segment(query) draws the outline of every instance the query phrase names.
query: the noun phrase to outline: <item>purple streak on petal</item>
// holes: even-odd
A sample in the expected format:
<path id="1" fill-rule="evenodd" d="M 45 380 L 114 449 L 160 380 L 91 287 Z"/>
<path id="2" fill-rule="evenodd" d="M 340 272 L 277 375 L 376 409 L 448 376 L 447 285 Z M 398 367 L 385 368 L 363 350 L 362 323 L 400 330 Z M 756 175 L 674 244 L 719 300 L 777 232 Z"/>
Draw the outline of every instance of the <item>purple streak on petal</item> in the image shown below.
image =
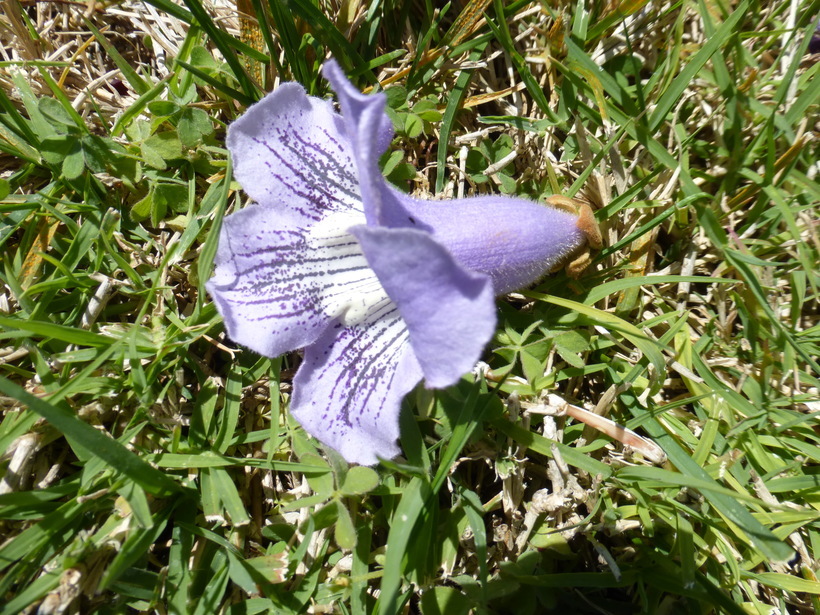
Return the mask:
<path id="1" fill-rule="evenodd" d="M 342 230 L 337 238 L 295 225 L 284 219 L 280 219 L 276 210 L 259 205 L 253 205 L 224 218 L 215 263 L 215 273 L 206 286 L 223 317 L 229 336 L 235 341 L 261 354 L 272 357 L 310 344 L 359 297 L 380 293 L 387 300 L 355 239 Z M 363 222 L 363 215 L 342 215 L 345 220 L 356 219 Z"/>
<path id="2" fill-rule="evenodd" d="M 374 465 L 379 457 L 389 459 L 398 454 L 399 412 L 402 398 L 420 381 L 422 374 L 408 340 L 407 329 L 392 303 L 383 313 L 373 316 L 368 322 L 348 327 L 338 325 L 328 328 L 317 341 L 306 349 L 304 361 L 294 379 L 294 391 L 290 407 L 293 415 L 311 435 L 338 451 L 347 461 L 367 465 Z"/>
<path id="3" fill-rule="evenodd" d="M 585 243 L 587 236 L 577 227 L 578 215 L 523 199 L 499 196 L 478 197 L 443 201 L 424 201 L 403 196 L 405 208 L 417 223 L 432 228 L 435 239 L 446 248 L 465 269 L 488 274 L 492 278 L 495 294 L 503 294 L 528 286 L 547 273 Z"/>
<path id="4" fill-rule="evenodd" d="M 427 233 L 413 229 L 394 229 L 365 226 L 350 228 L 351 233 L 358 238 L 367 259 L 388 295 L 397 307 L 409 331 L 410 342 L 424 374 L 426 385 L 435 388 L 450 386 L 474 366 L 495 329 L 496 311 L 492 283 L 488 276 L 466 270 L 457 264 L 449 252 Z"/>
<path id="5" fill-rule="evenodd" d="M 342 118 L 332 110 L 330 103 L 307 95 L 298 83 L 286 83 L 254 105 L 241 117 L 228 127 L 227 144 L 234 159 L 235 175 L 248 195 L 257 202 L 274 210 L 283 221 L 307 223 L 319 220 L 329 212 L 362 211 L 356 168 Z"/>
<path id="6" fill-rule="evenodd" d="M 329 80 L 338 97 L 346 124 L 348 137 L 351 141 L 358 172 L 361 194 L 368 225 L 375 225 L 404 227 L 411 226 L 400 195 L 392 190 L 384 178 L 378 166 L 379 157 L 386 151 L 393 134 L 392 125 L 385 111 L 386 97 L 383 93 L 368 95 L 362 94 L 348 81 L 338 64 L 330 59 L 323 67 L 324 76 Z"/>

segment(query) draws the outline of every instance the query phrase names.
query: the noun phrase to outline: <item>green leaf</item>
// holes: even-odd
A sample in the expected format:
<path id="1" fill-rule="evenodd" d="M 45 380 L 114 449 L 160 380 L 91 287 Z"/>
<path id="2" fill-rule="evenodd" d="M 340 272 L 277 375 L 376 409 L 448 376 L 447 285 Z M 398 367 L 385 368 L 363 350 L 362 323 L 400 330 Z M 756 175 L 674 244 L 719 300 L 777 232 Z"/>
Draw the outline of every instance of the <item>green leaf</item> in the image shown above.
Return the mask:
<path id="1" fill-rule="evenodd" d="M 388 107 L 395 110 L 399 110 L 407 107 L 407 99 L 408 95 L 405 87 L 400 85 L 392 85 L 384 91 L 387 98 L 387 103 Z"/>
<path id="2" fill-rule="evenodd" d="M 159 183 L 155 185 L 154 196 L 154 200 L 159 202 L 163 208 L 177 212 L 186 212 L 188 209 L 188 203 L 189 191 L 187 185 L 164 183 Z"/>
<path id="3" fill-rule="evenodd" d="M 441 120 L 442 114 L 438 109 L 438 104 L 436 100 L 424 99 L 415 104 L 412 109 L 413 113 L 419 116 L 423 120 L 429 122 L 437 122 Z"/>
<path id="4" fill-rule="evenodd" d="M 349 512 L 342 502 L 337 500 L 336 502 L 337 510 L 337 517 L 334 529 L 334 537 L 337 544 L 341 549 L 350 550 L 355 549 L 357 540 L 356 531 Z"/>
<path id="5" fill-rule="evenodd" d="M 38 104 L 39 111 L 51 122 L 53 126 L 64 132 L 66 127 L 76 129 L 77 125 L 73 117 L 67 112 L 62 104 L 56 99 L 49 97 L 44 97 L 39 99 Z"/>
<path id="6" fill-rule="evenodd" d="M 417 171 L 415 167 L 409 163 L 401 162 L 386 177 L 391 183 L 395 184 L 400 188 L 402 188 L 402 183 L 413 180 L 417 175 Z"/>
<path id="7" fill-rule="evenodd" d="M 191 64 L 201 69 L 207 70 L 216 71 L 220 68 L 220 64 L 216 61 L 210 51 L 206 48 L 200 45 L 197 45 L 192 48 L 190 58 Z"/>
<path id="8" fill-rule="evenodd" d="M 156 100 L 148 103 L 147 106 L 148 111 L 153 115 L 157 117 L 170 117 L 178 113 L 182 110 L 178 104 L 172 101 L 166 100 Z"/>
<path id="9" fill-rule="evenodd" d="M 147 219 L 151 214 L 153 210 L 153 193 L 149 192 L 148 194 L 132 206 L 130 213 L 131 219 L 137 222 Z"/>
<path id="10" fill-rule="evenodd" d="M 136 192 L 136 186 L 142 177 L 142 164 L 138 159 L 127 156 L 118 156 L 109 161 L 111 175 L 122 180 L 123 184 L 130 190 Z"/>
<path id="11" fill-rule="evenodd" d="M 423 615 L 468 615 L 472 606 L 471 601 L 462 593 L 458 590 L 452 587 L 437 585 L 423 592 L 421 599 L 421 607 Z"/>
<path id="12" fill-rule="evenodd" d="M 525 351 L 520 352 L 520 358 L 525 377 L 527 378 L 528 382 L 535 383 L 537 379 L 544 375 L 544 364 L 537 358 Z"/>
<path id="13" fill-rule="evenodd" d="M 74 141 L 62 162 L 62 173 L 65 178 L 71 180 L 78 178 L 82 173 L 85 167 L 84 155 L 82 145 L 80 141 Z"/>
<path id="14" fill-rule="evenodd" d="M 44 138 L 41 142 L 40 154 L 45 162 L 55 165 L 61 165 L 66 157 L 77 144 L 76 138 L 68 135 L 62 135 L 57 137 Z"/>
<path id="15" fill-rule="evenodd" d="M 405 120 L 404 130 L 409 138 L 416 138 L 422 133 L 424 124 L 421 118 L 417 115 L 413 113 L 407 113 Z"/>
<path id="16" fill-rule="evenodd" d="M 213 125 L 211 120 L 207 113 L 202 109 L 191 107 L 187 107 L 183 111 L 177 127 L 180 141 L 185 147 L 192 148 L 199 144 L 205 137 L 213 133 Z"/>
<path id="17" fill-rule="evenodd" d="M 585 337 L 576 331 L 567 331 L 555 337 L 554 342 L 557 353 L 569 364 L 575 367 L 580 368 L 584 366 L 584 362 L 579 355 L 589 349 L 589 340 Z"/>
<path id="18" fill-rule="evenodd" d="M 308 474 L 307 478 L 312 490 L 319 496 L 323 498 L 329 498 L 333 492 L 334 486 L 334 478 L 332 472 L 322 472 L 324 473 Z M 330 468 L 324 458 L 314 453 L 308 452 L 300 455 L 299 460 L 301 463 L 325 470 Z"/>
<path id="19" fill-rule="evenodd" d="M 155 195 L 152 195 L 151 203 L 150 220 L 151 225 L 155 227 L 159 226 L 160 222 L 164 220 L 167 213 L 167 202 L 164 200 L 155 198 Z"/>
<path id="20" fill-rule="evenodd" d="M 382 156 L 381 161 L 382 171 L 385 176 L 389 176 L 399 163 L 401 163 L 404 157 L 403 151 L 397 150 L 391 151 Z"/>
<path id="21" fill-rule="evenodd" d="M 510 176 L 505 173 L 498 173 L 496 176 L 500 183 L 500 188 L 503 193 L 512 195 L 516 194 L 518 189 L 518 185 L 517 181 Z"/>
<path id="22" fill-rule="evenodd" d="M 361 495 L 369 492 L 375 489 L 379 483 L 379 476 L 377 472 L 370 467 L 360 466 L 356 466 L 349 469 L 340 488 L 341 494 L 346 496 Z"/>
<path id="23" fill-rule="evenodd" d="M 101 173 L 106 171 L 107 166 L 114 157 L 118 157 L 118 154 L 112 150 L 113 143 L 95 135 L 85 135 L 81 141 L 85 164 L 90 171 L 94 173 Z"/>
<path id="24" fill-rule="evenodd" d="M 151 166 L 160 170 L 167 168 L 167 161 L 182 158 L 182 145 L 176 132 L 172 131 L 165 131 L 167 132 L 158 133 L 147 138 L 142 144 L 141 148 L 142 154 L 146 162 Z"/>

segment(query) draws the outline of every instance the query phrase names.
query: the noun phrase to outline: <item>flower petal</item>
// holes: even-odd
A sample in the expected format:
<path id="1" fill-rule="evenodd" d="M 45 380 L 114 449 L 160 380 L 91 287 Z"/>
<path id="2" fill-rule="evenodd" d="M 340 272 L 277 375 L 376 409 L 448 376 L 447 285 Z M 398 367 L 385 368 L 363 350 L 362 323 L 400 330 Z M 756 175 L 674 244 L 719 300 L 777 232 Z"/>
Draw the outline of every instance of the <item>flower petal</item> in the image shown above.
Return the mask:
<path id="1" fill-rule="evenodd" d="M 357 237 L 368 261 L 388 295 L 396 305 L 409 331 L 410 341 L 429 387 L 438 388 L 452 385 L 466 372 L 472 369 L 495 330 L 496 316 L 493 287 L 489 276 L 464 269 L 454 260 L 453 256 L 428 233 L 413 229 L 393 229 L 358 225 L 349 231 Z"/>
<path id="2" fill-rule="evenodd" d="M 327 212 L 362 211 L 356 167 L 353 160 L 344 122 L 327 101 L 308 96 L 298 83 L 286 83 L 249 108 L 245 114 L 228 127 L 227 144 L 233 158 L 236 176 L 246 193 L 255 201 L 274 210 L 281 220 L 304 223 L 321 219 Z"/>
<path id="3" fill-rule="evenodd" d="M 357 241 L 344 229 L 364 221 L 360 213 L 331 213 L 323 221 L 306 228 L 282 220 L 272 208 L 254 204 L 225 218 L 221 231 L 214 275 L 206 286 L 223 317 L 228 334 L 235 341 L 261 354 L 272 357 L 309 345 L 337 318 L 346 323 L 357 323 L 390 302 L 365 258 Z"/>
<path id="4" fill-rule="evenodd" d="M 382 313 L 373 315 L 365 322 L 347 328 L 340 324 L 326 330 L 317 341 L 306 349 L 304 361 L 294 379 L 294 390 L 290 408 L 292 414 L 310 434 L 337 451 L 349 462 L 370 465 L 377 463 L 379 457 L 388 459 L 398 455 L 399 415 L 402 398 L 420 381 L 422 374 L 409 343 L 407 330 L 395 306 L 391 304 Z"/>
<path id="5" fill-rule="evenodd" d="M 330 59 L 323 67 L 324 76 L 329 80 L 338 97 L 347 127 L 347 136 L 351 142 L 358 173 L 360 191 L 368 224 L 390 226 L 409 226 L 408 216 L 403 206 L 401 195 L 392 189 L 382 175 L 378 165 L 379 158 L 386 150 L 390 143 L 393 133 L 392 123 L 385 112 L 386 97 L 383 93 L 368 95 L 362 94 L 348 81 L 338 64 Z"/>

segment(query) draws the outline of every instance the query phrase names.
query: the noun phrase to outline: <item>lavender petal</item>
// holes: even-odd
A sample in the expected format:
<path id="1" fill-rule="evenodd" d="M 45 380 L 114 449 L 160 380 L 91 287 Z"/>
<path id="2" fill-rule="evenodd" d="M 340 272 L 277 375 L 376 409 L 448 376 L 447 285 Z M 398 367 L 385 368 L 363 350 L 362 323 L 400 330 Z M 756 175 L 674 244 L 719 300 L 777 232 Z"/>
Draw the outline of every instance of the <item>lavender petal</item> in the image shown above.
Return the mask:
<path id="1" fill-rule="evenodd" d="M 471 272 L 459 266 L 448 251 L 426 232 L 413 229 L 394 229 L 364 226 L 349 229 L 359 240 L 367 260 L 400 313 L 409 331 L 410 343 L 422 369 L 426 384 L 433 388 L 449 387 L 474 366 L 495 330 L 496 312 L 492 283 L 487 275 Z"/>
<path id="2" fill-rule="evenodd" d="M 365 259 L 355 238 L 343 229 L 364 219 L 360 214 L 333 213 L 327 216 L 323 222 L 307 228 L 287 223 L 270 208 L 254 204 L 224 219 L 217 252 L 215 273 L 206 286 L 223 317 L 228 334 L 235 341 L 263 355 L 273 357 L 312 344 L 331 323 L 339 319 L 350 324 L 360 321 L 390 301 Z"/>
<path id="3" fill-rule="evenodd" d="M 306 349 L 304 361 L 294 379 L 294 390 L 290 408 L 292 414 L 310 434 L 339 452 L 347 461 L 372 466 L 381 458 L 389 459 L 398 454 L 399 414 L 402 399 L 421 379 L 422 373 L 408 340 L 408 332 L 395 306 L 391 304 L 381 313 L 372 315 L 367 321 L 346 328 L 340 324 L 326 330 L 318 340 Z"/>
<path id="4" fill-rule="evenodd" d="M 368 225 L 397 226 L 409 226 L 408 217 L 403 207 L 401 196 L 389 188 L 378 166 L 379 157 L 387 150 L 393 133 L 391 121 L 385 112 L 386 98 L 384 94 L 365 95 L 358 91 L 346 78 L 336 62 L 330 59 L 323 67 L 323 73 L 330 82 L 339 99 L 347 129 L 347 135 L 351 142 L 358 175 L 360 192 Z"/>
<path id="5" fill-rule="evenodd" d="M 285 83 L 254 105 L 228 128 L 227 143 L 234 161 L 234 173 L 246 193 L 256 202 L 272 209 L 281 220 L 306 224 L 320 220 L 330 212 L 362 211 L 356 168 L 342 118 L 334 112 L 329 102 L 307 95 L 298 83 Z"/>

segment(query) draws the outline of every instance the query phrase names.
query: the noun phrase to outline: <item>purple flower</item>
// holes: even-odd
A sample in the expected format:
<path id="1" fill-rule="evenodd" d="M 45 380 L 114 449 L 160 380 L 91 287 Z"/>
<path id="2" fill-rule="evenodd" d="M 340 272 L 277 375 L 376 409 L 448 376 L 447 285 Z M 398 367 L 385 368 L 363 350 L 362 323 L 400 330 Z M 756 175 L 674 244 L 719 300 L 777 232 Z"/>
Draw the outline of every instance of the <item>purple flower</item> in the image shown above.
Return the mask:
<path id="1" fill-rule="evenodd" d="M 423 378 L 432 389 L 452 385 L 475 364 L 497 325 L 494 296 L 526 286 L 582 248 L 589 238 L 578 215 L 520 199 L 495 196 L 446 201 L 427 201 L 410 198 L 386 182 L 377 165 L 393 134 L 383 94 L 363 95 L 348 82 L 335 61 L 328 61 L 323 71 L 338 95 L 343 115 L 335 113 L 329 101 L 307 96 L 300 84 L 284 83 L 230 126 L 227 139 L 239 183 L 256 203 L 223 219 L 214 277 L 207 284 L 232 340 L 271 358 L 304 347 L 304 360 L 294 379 L 290 410 L 308 432 L 341 453 L 347 461 L 370 465 L 398 454 L 400 400 Z"/>

